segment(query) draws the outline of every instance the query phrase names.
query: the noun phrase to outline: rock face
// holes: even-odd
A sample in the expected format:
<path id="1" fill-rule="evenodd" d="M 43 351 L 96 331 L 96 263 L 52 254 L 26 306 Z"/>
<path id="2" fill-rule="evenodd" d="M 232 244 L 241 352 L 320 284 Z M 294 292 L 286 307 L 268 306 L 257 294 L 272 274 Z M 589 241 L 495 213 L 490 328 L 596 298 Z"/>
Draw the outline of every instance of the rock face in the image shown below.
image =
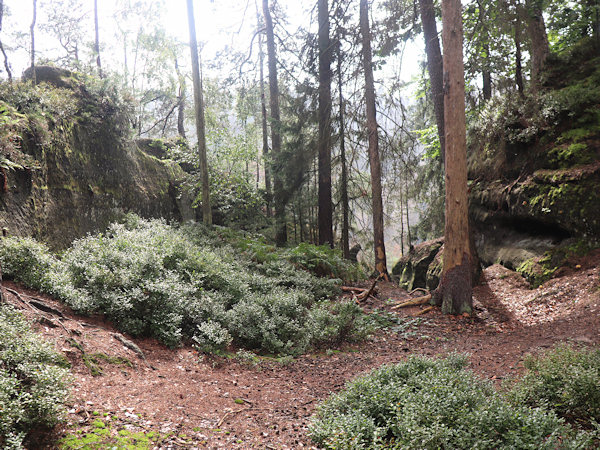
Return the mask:
<path id="1" fill-rule="evenodd" d="M 425 288 L 431 281 L 428 283 L 428 271 L 431 264 L 441 248 L 443 244 L 443 238 L 439 238 L 434 240 L 424 242 L 416 246 L 406 255 L 399 260 L 392 270 L 392 278 L 402 287 L 410 291 L 418 287 Z M 439 281 L 439 273 L 438 275 L 438 283 Z"/>
<path id="2" fill-rule="evenodd" d="M 0 193 L 0 226 L 8 229 L 9 235 L 32 236 L 45 241 L 55 248 L 64 248 L 74 239 L 103 228 L 127 212 L 134 212 L 144 217 L 163 217 L 176 220 L 185 219 L 190 207 L 179 199 L 179 184 L 184 174 L 179 166 L 144 153 L 129 137 L 129 127 L 127 119 L 115 105 L 103 95 L 81 94 L 87 91 L 81 85 L 74 89 L 65 89 L 63 84 L 53 95 L 63 96 L 75 110 L 69 116 L 58 119 L 50 114 L 42 115 L 25 111 L 28 120 L 15 126 L 14 132 L 20 143 L 19 147 L 0 146 L 0 152 L 4 161 L 21 163 L 1 170 L 5 188 Z M 60 72 L 57 79 L 64 79 L 68 75 Z M 41 69 L 38 76 L 47 72 Z"/>

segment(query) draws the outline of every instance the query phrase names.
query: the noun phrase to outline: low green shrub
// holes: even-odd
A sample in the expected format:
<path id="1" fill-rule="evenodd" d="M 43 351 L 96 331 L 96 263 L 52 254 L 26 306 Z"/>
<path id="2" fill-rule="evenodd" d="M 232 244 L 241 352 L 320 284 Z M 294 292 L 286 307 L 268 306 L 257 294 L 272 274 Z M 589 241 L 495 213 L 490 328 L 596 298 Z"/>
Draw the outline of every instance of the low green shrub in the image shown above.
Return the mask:
<path id="1" fill-rule="evenodd" d="M 344 259 L 341 253 L 338 249 L 332 249 L 326 245 L 319 246 L 308 243 L 301 243 L 296 246 L 287 250 L 285 253 L 287 259 L 300 267 L 313 273 L 319 276 L 328 276 L 352 281 L 365 278 L 365 275 L 357 264 L 353 263 L 348 260 Z"/>
<path id="2" fill-rule="evenodd" d="M 516 402 L 534 406 L 546 406 L 568 421 L 581 424 L 587 427 L 596 422 L 600 422 L 600 349 L 588 350 L 579 350 L 567 345 L 561 345 L 550 351 L 538 356 L 529 355 L 524 362 L 526 371 L 522 378 L 514 385 L 511 391 L 511 396 Z"/>
<path id="3" fill-rule="evenodd" d="M 584 448 L 591 445 L 591 436 L 583 432 L 575 433 L 553 413 L 541 408 L 532 408 L 512 404 L 495 391 L 491 384 L 480 379 L 465 369 L 467 359 L 457 356 L 437 360 L 413 356 L 401 364 L 382 367 L 349 383 L 343 391 L 331 397 L 320 406 L 312 422 L 311 435 L 314 441 L 325 448 L 338 449 L 379 448 L 426 449 L 453 448 L 505 449 L 531 449 Z"/>
<path id="4" fill-rule="evenodd" d="M 135 336 L 153 336 L 168 346 L 177 346 L 183 338 L 192 339 L 202 351 L 221 351 L 233 342 L 244 347 L 272 353 L 295 354 L 304 352 L 309 347 L 365 334 L 360 309 L 329 302 L 328 298 L 337 293 L 339 280 L 318 277 L 298 268 L 283 256 L 257 261 L 224 241 L 225 229 L 208 230 L 202 226 L 175 227 L 158 220 L 147 221 L 135 216 L 128 216 L 124 223 L 111 225 L 105 233 L 77 240 L 59 259 L 51 255 L 46 248 L 30 240 L 8 240 L 0 245 L 0 263 L 9 269 L 6 274 L 26 284 L 56 296 L 80 313 L 104 313 L 120 330 Z M 331 322 L 324 326 L 324 311 L 331 311 Z"/>
<path id="5" fill-rule="evenodd" d="M 54 426 L 60 419 L 63 412 L 63 404 L 68 394 L 68 362 L 31 330 L 23 317 L 9 306 L 0 305 L 0 447 L 7 449 L 20 449 L 29 432 Z"/>
<path id="6" fill-rule="evenodd" d="M 5 277 L 11 278 L 32 288 L 47 291 L 51 288 L 51 281 L 47 278 L 58 261 L 50 252 L 47 246 L 30 238 L 7 237 L 2 240 L 2 245 L 0 245 L 0 259 L 2 262 L 2 270 Z"/>

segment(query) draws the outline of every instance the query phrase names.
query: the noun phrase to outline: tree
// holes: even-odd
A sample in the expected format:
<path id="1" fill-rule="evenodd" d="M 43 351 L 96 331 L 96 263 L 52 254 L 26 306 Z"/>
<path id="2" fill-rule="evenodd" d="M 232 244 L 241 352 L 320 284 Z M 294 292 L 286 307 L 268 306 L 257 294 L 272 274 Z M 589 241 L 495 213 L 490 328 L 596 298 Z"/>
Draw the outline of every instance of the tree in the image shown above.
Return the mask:
<path id="1" fill-rule="evenodd" d="M 94 50 L 96 58 L 96 63 L 98 70 L 98 74 L 100 78 L 103 78 L 103 74 L 101 65 L 100 52 L 99 29 L 98 13 L 98 9 L 97 0 L 94 0 L 94 19 L 95 33 Z"/>
<path id="2" fill-rule="evenodd" d="M 383 278 L 388 278 L 384 237 L 384 223 L 381 178 L 381 168 L 378 143 L 378 128 L 376 116 L 374 81 L 372 65 L 372 55 L 368 5 L 367 0 L 360 0 L 360 27 L 362 38 L 362 48 L 365 84 L 365 96 L 367 120 L 368 149 L 371 179 L 375 259 L 375 269 Z"/>
<path id="3" fill-rule="evenodd" d="M 339 139 L 341 167 L 340 193 L 342 208 L 342 221 L 341 242 L 343 257 L 350 260 L 349 235 L 349 210 L 348 187 L 348 175 L 345 140 L 345 123 L 343 91 L 342 69 L 341 41 L 338 32 L 337 53 L 338 96 L 339 98 Z"/>
<path id="4" fill-rule="evenodd" d="M 468 218 L 465 102 L 463 52 L 463 33 L 460 0 L 442 0 L 443 37 L 444 95 L 445 114 L 444 112 L 446 140 L 445 169 L 445 238 L 443 260 L 443 269 L 439 285 L 433 296 L 433 302 L 441 305 L 443 313 L 450 314 L 472 313 L 471 255 Z"/>
<path id="5" fill-rule="evenodd" d="M 62 65 L 70 68 L 79 69 L 80 54 L 79 56 L 80 45 L 84 40 L 84 29 L 87 28 L 84 22 L 86 18 L 87 14 L 84 10 L 84 6 L 81 0 L 67 0 L 59 2 L 51 0 L 47 0 L 41 3 L 41 7 L 45 12 L 47 17 L 46 21 L 40 24 L 40 29 L 54 36 L 64 51 L 64 54 L 57 56 L 56 60 Z"/>
<path id="6" fill-rule="evenodd" d="M 333 247 L 332 196 L 331 167 L 331 110 L 332 106 L 331 95 L 331 81 L 332 75 L 331 70 L 332 48 L 329 33 L 330 29 L 328 4 L 328 0 L 318 0 L 318 16 L 319 80 L 319 98 L 318 115 L 319 129 L 318 152 L 318 175 L 319 179 L 318 210 L 319 244 L 327 244 Z"/>
<path id="7" fill-rule="evenodd" d="M 33 12 L 32 21 L 30 27 L 31 49 L 31 60 L 32 80 L 33 84 L 37 84 L 35 65 L 35 28 L 37 16 L 37 0 L 33 0 Z"/>
<path id="8" fill-rule="evenodd" d="M 199 161 L 199 165 L 201 177 L 202 201 L 202 208 L 203 222 L 206 224 L 212 224 L 212 214 L 210 202 L 210 190 L 206 148 L 205 124 L 204 113 L 204 104 L 202 90 L 202 82 L 200 74 L 200 68 L 196 35 L 193 5 L 193 0 L 187 0 L 188 17 L 188 21 L 190 37 L 190 44 L 192 67 L 196 128 L 197 132 Z"/>
<path id="9" fill-rule="evenodd" d="M 259 78 L 260 90 L 261 112 L 262 144 L 262 154 L 265 161 L 264 168 L 265 174 L 266 208 L 267 216 L 271 217 L 272 213 L 271 208 L 272 199 L 271 176 L 271 166 L 269 160 L 268 130 L 267 121 L 267 114 L 264 77 L 264 62 L 263 39 L 263 31 L 261 30 L 258 37 L 259 63 Z M 259 17 L 258 4 L 256 3 L 257 24 L 260 28 L 260 21 Z"/>
<path id="10" fill-rule="evenodd" d="M 525 0 L 525 13 L 527 25 L 527 30 L 530 41 L 531 63 L 531 73 L 532 87 L 535 91 L 539 85 L 541 73 L 544 67 L 545 62 L 550 53 L 549 44 L 544 21 L 541 0 Z"/>
<path id="11" fill-rule="evenodd" d="M 269 73 L 270 113 L 271 139 L 273 158 L 276 160 L 281 152 L 281 137 L 280 130 L 281 124 L 279 102 L 279 91 L 277 73 L 277 64 L 275 40 L 272 18 L 270 13 L 268 0 L 263 0 L 263 12 L 264 16 L 267 41 L 268 65 Z M 283 246 L 287 240 L 287 227 L 285 217 L 285 203 L 283 193 L 283 183 L 280 171 L 273 171 L 274 185 L 274 201 L 276 228 L 276 232 L 275 241 L 278 246 Z"/>
<path id="12" fill-rule="evenodd" d="M 7 73 L 7 75 L 9 82 L 12 82 L 12 74 L 9 63 L 8 62 L 8 58 L 1 40 L 0 41 L 0 51 L 2 52 L 4 60 L 4 66 Z M 4 0 L 0 0 L 0 34 L 2 31 L 2 25 L 4 13 Z"/>
<path id="13" fill-rule="evenodd" d="M 434 111 L 440 144 L 440 153 L 442 162 L 444 161 L 445 149 L 444 110 L 443 79 L 443 62 L 439 42 L 433 0 L 419 0 L 421 18 L 426 51 L 428 72 L 430 80 Z"/>

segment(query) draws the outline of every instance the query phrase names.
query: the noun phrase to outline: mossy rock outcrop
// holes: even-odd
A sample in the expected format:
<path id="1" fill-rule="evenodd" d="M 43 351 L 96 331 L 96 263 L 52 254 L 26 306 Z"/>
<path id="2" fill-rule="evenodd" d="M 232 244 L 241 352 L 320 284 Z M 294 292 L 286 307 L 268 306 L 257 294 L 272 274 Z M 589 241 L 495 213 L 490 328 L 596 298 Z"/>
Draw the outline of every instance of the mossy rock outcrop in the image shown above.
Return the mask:
<path id="1" fill-rule="evenodd" d="M 64 248 L 74 239 L 103 228 L 126 212 L 134 212 L 144 217 L 162 217 L 174 220 L 185 219 L 190 207 L 180 199 L 179 185 L 184 175 L 180 167 L 171 161 L 162 160 L 141 151 L 131 138 L 127 105 L 115 90 L 98 81 L 92 87 L 63 71 L 39 70 L 38 75 L 49 73 L 54 81 L 35 86 L 28 82 L 0 85 L 0 113 L 6 124 L 0 133 L 1 176 L 3 187 L 0 197 L 0 226 L 8 229 L 9 235 L 32 236 L 45 241 L 55 248 Z"/>
<path id="2" fill-rule="evenodd" d="M 392 270 L 392 278 L 397 281 L 400 286 L 410 291 L 418 287 L 425 288 L 427 284 L 427 278 L 429 267 L 439 251 L 443 244 L 443 238 L 439 238 L 434 240 L 424 242 L 412 248 L 410 252 L 399 260 Z"/>

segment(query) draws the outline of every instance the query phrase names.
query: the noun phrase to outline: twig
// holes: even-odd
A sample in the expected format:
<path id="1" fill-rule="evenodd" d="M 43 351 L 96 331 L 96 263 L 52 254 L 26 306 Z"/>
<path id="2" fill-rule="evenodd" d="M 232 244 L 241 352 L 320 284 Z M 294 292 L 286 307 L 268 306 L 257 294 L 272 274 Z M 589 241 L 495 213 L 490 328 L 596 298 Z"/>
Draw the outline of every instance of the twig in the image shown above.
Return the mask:
<path id="1" fill-rule="evenodd" d="M 391 309 L 397 309 L 408 306 L 412 306 L 425 304 L 431 300 L 431 294 L 429 294 L 424 296 L 415 298 L 398 304 L 392 307 Z"/>
<path id="2" fill-rule="evenodd" d="M 218 422 L 216 426 L 216 428 L 220 428 L 224 421 L 231 415 L 235 414 L 252 409 L 251 407 L 246 407 L 248 408 L 244 408 L 237 410 L 230 411 L 225 414 Z"/>
<path id="3" fill-rule="evenodd" d="M 414 315 L 415 317 L 418 316 L 425 314 L 430 311 L 435 307 L 433 306 L 428 306 Z"/>

